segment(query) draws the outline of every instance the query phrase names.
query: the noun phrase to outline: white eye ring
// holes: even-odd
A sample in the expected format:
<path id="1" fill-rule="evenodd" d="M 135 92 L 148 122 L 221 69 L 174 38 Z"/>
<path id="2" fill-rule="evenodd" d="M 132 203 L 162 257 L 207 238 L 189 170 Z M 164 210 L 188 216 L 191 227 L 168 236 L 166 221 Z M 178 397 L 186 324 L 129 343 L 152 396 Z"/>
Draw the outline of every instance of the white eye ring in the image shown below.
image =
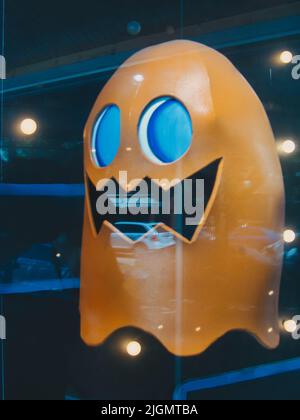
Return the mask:
<path id="1" fill-rule="evenodd" d="M 148 129 L 149 123 L 153 114 L 159 107 L 170 99 L 169 97 L 162 97 L 153 102 L 152 104 L 146 111 L 143 115 L 139 124 L 138 132 L 140 144 L 143 151 L 146 157 L 152 162 L 159 165 L 167 165 L 157 158 L 152 151 L 149 145 L 148 136 Z"/>

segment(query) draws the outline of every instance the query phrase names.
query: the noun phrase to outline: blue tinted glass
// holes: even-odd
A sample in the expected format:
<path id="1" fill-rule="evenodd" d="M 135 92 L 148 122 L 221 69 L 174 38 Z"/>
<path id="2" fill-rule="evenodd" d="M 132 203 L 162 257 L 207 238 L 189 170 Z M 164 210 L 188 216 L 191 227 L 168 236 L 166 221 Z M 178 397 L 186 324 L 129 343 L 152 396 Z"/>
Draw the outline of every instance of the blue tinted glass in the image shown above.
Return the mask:
<path id="1" fill-rule="evenodd" d="M 182 103 L 174 99 L 169 99 L 157 108 L 154 112 L 149 122 L 147 134 L 149 146 L 153 154 L 163 163 L 170 163 L 175 161 L 182 157 L 186 153 L 190 146 L 192 141 L 192 124 L 190 116 L 187 110 Z"/>
<path id="2" fill-rule="evenodd" d="M 109 166 L 115 158 L 119 149 L 120 145 L 120 112 L 119 108 L 115 105 L 111 105 L 105 109 L 99 117 L 94 128 L 93 139 L 93 154 L 97 164 L 102 167 Z"/>

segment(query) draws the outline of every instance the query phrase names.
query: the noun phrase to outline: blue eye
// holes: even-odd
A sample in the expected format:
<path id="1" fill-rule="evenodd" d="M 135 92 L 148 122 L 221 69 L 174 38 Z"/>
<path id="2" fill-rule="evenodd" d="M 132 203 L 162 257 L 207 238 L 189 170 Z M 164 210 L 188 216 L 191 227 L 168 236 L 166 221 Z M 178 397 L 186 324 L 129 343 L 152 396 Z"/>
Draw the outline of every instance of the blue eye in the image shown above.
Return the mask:
<path id="1" fill-rule="evenodd" d="M 110 105 L 104 109 L 98 118 L 95 124 L 93 133 L 92 138 L 92 151 L 93 157 L 97 165 L 101 167 L 105 167 L 111 164 L 115 158 L 120 147 L 120 109 L 115 105 Z"/>
<path id="2" fill-rule="evenodd" d="M 146 109 L 143 114 L 139 126 L 139 137 L 142 149 L 147 157 L 153 162 L 159 164 L 167 164 L 172 163 L 180 159 L 189 149 L 191 145 L 193 132 L 191 119 L 189 113 L 183 104 L 174 98 L 167 97 L 160 98 L 151 103 Z"/>

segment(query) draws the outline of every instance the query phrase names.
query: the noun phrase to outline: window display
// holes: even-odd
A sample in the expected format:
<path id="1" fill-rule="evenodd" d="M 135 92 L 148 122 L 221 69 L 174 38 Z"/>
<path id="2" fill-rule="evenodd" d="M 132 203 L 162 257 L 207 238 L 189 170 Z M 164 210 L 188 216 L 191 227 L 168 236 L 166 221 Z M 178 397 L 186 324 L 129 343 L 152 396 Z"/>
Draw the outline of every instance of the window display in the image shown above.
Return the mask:
<path id="1" fill-rule="evenodd" d="M 176 406 L 199 410 L 201 400 L 298 400 L 300 375 L 299 224 L 300 205 L 299 114 L 300 1 L 290 0 L 262 0 L 242 3 L 237 1 L 155 0 L 146 3 L 135 0 L 88 0 L 81 2 L 26 0 L 0 0 L 0 400 L 95 400 L 108 416 L 120 411 L 126 415 L 172 413 Z"/>

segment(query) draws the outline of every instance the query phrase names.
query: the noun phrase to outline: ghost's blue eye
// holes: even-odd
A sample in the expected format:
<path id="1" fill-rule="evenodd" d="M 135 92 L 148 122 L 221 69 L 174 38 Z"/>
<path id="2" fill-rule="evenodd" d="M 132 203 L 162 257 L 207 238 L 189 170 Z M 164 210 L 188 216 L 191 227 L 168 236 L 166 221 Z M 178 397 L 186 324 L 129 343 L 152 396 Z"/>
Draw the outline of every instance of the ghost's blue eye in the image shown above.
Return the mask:
<path id="1" fill-rule="evenodd" d="M 164 97 L 156 100 L 149 105 L 144 112 L 139 123 L 139 137 L 142 148 L 145 154 L 152 162 L 160 164 L 170 164 L 180 159 L 189 149 L 191 145 L 193 132 L 191 119 L 189 113 L 183 104 L 174 98 Z"/>
<path id="2" fill-rule="evenodd" d="M 92 137 L 92 153 L 96 164 L 101 167 L 105 167 L 111 164 L 115 158 L 119 149 L 120 145 L 120 109 L 115 105 L 110 105 L 104 109 L 98 118 L 95 124 Z"/>

